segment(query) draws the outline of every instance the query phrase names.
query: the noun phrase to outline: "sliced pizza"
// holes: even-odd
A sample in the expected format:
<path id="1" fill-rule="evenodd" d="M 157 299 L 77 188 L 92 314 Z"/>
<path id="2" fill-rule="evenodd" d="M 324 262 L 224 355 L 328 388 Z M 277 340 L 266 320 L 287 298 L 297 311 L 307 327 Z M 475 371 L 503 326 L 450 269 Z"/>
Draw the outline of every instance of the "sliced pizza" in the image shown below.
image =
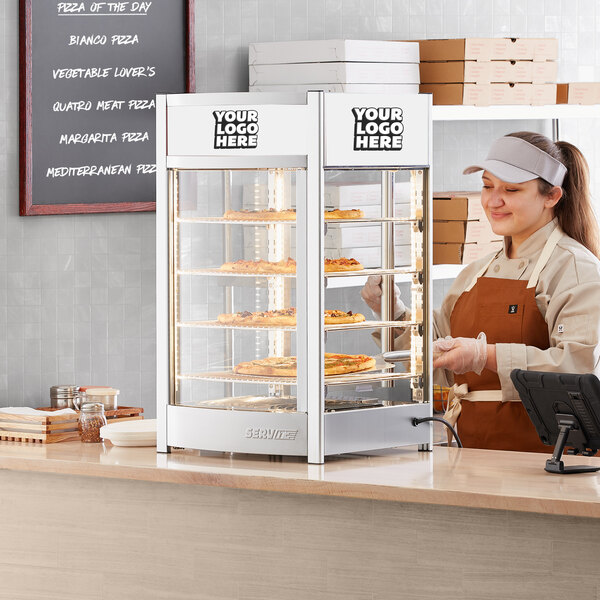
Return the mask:
<path id="1" fill-rule="evenodd" d="M 240 374 L 271 377 L 273 376 L 288 377 L 293 377 L 297 376 L 297 360 L 295 356 L 289 357 L 271 357 L 240 363 L 234 367 L 234 372 Z M 370 370 L 375 367 L 375 358 L 363 354 L 353 355 L 330 353 L 325 353 L 325 376 L 343 374 Z"/>
<path id="2" fill-rule="evenodd" d="M 244 273 L 296 273 L 296 260 L 289 258 L 284 260 L 273 262 L 262 260 L 240 260 L 224 263 L 218 270 L 229 272 Z M 337 259 L 325 259 L 324 272 L 353 271 L 363 270 L 363 265 L 355 259 L 342 257 Z"/>
<path id="3" fill-rule="evenodd" d="M 225 263 L 219 268 L 222 271 L 242 273 L 296 273 L 296 260 L 289 258 L 280 261 L 274 262 L 263 260 L 256 260 L 254 261 L 241 259 L 236 261 Z"/>
<path id="4" fill-rule="evenodd" d="M 325 259 L 325 264 L 324 268 L 325 272 L 352 271 L 356 271 L 363 270 L 363 265 L 355 259 L 342 257 L 337 259 Z"/>
<path id="5" fill-rule="evenodd" d="M 296 326 L 296 308 L 292 307 L 291 308 L 267 311 L 252 312 L 248 311 L 244 311 L 231 314 L 220 314 L 217 318 L 218 322 L 225 325 L 246 326 Z M 360 313 L 354 313 L 351 311 L 343 311 L 342 310 L 325 310 L 324 320 L 325 324 L 343 324 L 356 323 L 365 321 L 365 316 Z"/>
<path id="6" fill-rule="evenodd" d="M 250 221 L 285 221 L 296 220 L 296 210 L 291 208 L 282 210 L 270 209 L 263 209 L 253 210 L 249 209 L 237 210 L 228 210 L 223 214 L 223 219 L 229 220 Z M 324 216 L 325 220 L 336 219 L 341 219 L 350 220 L 364 217 L 364 212 L 360 209 L 350 209 L 346 210 L 336 209 L 325 211 Z"/>
<path id="7" fill-rule="evenodd" d="M 325 211 L 325 220 L 336 219 L 343 219 L 350 220 L 354 219 L 363 218 L 364 214 L 363 210 L 359 209 L 350 209 L 346 210 L 336 209 Z"/>

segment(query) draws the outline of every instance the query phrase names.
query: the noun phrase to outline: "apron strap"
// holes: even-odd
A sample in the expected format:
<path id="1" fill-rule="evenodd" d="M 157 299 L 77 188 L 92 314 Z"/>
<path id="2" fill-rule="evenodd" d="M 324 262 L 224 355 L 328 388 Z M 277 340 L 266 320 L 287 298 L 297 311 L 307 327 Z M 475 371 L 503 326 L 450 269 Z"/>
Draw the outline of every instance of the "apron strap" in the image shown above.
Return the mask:
<path id="1" fill-rule="evenodd" d="M 448 406 L 443 417 L 447 421 L 455 428 L 462 409 L 461 402 L 465 400 L 476 402 L 502 402 L 502 394 L 501 390 L 485 390 L 469 392 L 467 383 L 459 385 L 455 384 L 449 391 L 448 400 Z M 448 445 L 451 445 L 452 435 L 448 429 L 447 433 L 448 439 Z M 519 402 L 521 400 L 514 400 Z"/>
<path id="2" fill-rule="evenodd" d="M 467 288 L 463 291 L 467 292 L 471 290 L 474 286 L 479 278 L 484 275 L 484 274 L 488 269 L 492 263 L 497 257 L 502 250 L 500 250 L 494 254 L 474 276 Z"/>
<path id="3" fill-rule="evenodd" d="M 537 284 L 539 276 L 542 270 L 546 265 L 558 242 L 564 233 L 558 225 L 550 235 L 544 246 L 527 284 L 527 288 L 535 288 Z"/>

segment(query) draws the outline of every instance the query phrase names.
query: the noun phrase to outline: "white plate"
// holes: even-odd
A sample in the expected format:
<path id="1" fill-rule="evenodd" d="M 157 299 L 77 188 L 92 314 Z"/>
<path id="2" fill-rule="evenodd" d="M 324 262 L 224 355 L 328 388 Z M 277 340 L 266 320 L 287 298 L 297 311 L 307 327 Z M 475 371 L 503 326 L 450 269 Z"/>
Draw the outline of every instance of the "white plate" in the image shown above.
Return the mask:
<path id="1" fill-rule="evenodd" d="M 107 439 L 113 444 L 117 446 L 156 446 L 156 431 L 157 423 L 156 419 L 142 419 L 142 420 L 119 422 L 106 425 L 100 429 L 100 437 Z"/>

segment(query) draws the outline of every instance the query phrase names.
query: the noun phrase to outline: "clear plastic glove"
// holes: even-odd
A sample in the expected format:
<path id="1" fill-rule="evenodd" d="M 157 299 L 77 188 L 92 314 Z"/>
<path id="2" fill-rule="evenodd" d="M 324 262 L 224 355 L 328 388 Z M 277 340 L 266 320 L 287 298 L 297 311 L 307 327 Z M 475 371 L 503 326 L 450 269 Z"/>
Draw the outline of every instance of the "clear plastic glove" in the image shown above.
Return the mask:
<path id="1" fill-rule="evenodd" d="M 476 338 L 464 338 L 462 337 L 454 338 L 450 336 L 433 341 L 433 367 L 447 369 L 455 373 L 460 374 L 472 371 L 479 375 L 484 369 L 487 359 L 487 341 L 485 333 L 481 332 Z"/>
<path id="2" fill-rule="evenodd" d="M 362 298 L 375 314 L 380 315 L 381 313 L 382 279 L 381 275 L 370 275 L 360 293 Z M 397 285 L 393 285 L 394 293 L 394 319 L 397 319 L 404 314 L 406 309 L 401 299 L 400 291 Z"/>

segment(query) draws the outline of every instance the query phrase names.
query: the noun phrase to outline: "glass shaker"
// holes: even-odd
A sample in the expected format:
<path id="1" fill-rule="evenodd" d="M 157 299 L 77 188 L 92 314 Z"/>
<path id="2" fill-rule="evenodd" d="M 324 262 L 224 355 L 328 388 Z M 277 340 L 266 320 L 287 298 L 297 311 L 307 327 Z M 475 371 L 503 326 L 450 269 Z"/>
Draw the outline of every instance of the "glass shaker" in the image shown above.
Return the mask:
<path id="1" fill-rule="evenodd" d="M 108 423 L 104 414 L 104 407 L 102 403 L 91 402 L 83 404 L 80 411 L 79 418 L 79 426 L 81 437 L 81 441 L 87 443 L 94 443 L 101 442 L 100 432 L 100 428 Z"/>

